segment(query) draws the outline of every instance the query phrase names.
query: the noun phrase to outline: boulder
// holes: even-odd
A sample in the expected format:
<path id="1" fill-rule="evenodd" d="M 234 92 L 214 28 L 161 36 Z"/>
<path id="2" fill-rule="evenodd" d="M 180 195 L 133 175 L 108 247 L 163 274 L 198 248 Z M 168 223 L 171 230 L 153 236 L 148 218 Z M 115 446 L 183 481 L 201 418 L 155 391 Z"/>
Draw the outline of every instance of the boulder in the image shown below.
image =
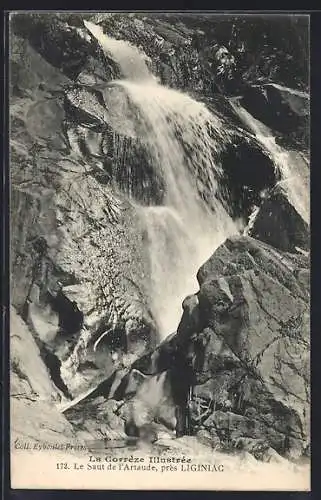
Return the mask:
<path id="1" fill-rule="evenodd" d="M 32 334 L 14 308 L 10 309 L 10 337 L 11 341 L 10 348 L 10 385 L 11 437 L 12 442 L 24 442 L 44 444 L 66 447 L 65 445 L 78 447 L 82 444 L 82 440 L 78 438 L 76 433 L 69 421 L 58 410 L 58 404 L 65 399 L 63 393 L 55 385 L 41 356 L 41 352 Z"/>
<path id="2" fill-rule="evenodd" d="M 194 369 L 196 382 L 193 388 L 192 420 L 196 426 L 203 425 L 208 429 L 214 428 L 224 441 L 247 437 L 266 440 L 269 446 L 283 455 L 296 456 L 301 453 L 309 440 L 309 281 L 302 282 L 302 272 L 308 277 L 309 261 L 304 255 L 284 253 L 257 240 L 245 236 L 228 239 L 199 270 L 198 277 L 200 288 L 198 295 L 200 314 L 206 325 L 202 332 L 194 334 L 190 339 L 190 347 L 194 353 Z"/>
<path id="3" fill-rule="evenodd" d="M 111 77 L 115 71 L 115 65 L 104 56 L 98 45 L 89 35 L 82 24 L 78 26 L 70 24 L 56 15 L 49 14 L 45 16 L 38 14 L 30 14 L 18 13 L 13 15 L 11 24 L 13 32 L 18 34 L 29 41 L 30 45 L 46 60 L 53 66 L 60 69 L 68 78 L 75 79 L 84 70 L 92 67 L 92 58 L 95 58 L 95 73 L 101 77 L 104 73 L 106 75 L 105 80 Z"/>
<path id="4" fill-rule="evenodd" d="M 250 216 L 254 206 L 261 204 L 262 192 L 273 188 L 279 179 L 278 173 L 272 160 L 267 153 L 258 142 L 244 131 L 240 134 L 236 132 L 233 138 L 232 143 L 225 146 L 220 156 L 220 160 L 224 174 L 223 181 L 223 188 L 226 192 L 229 213 L 235 218 L 242 217 L 246 219 Z"/>
<path id="5" fill-rule="evenodd" d="M 64 415 L 76 430 L 84 435 L 85 434 L 89 436 L 91 440 L 96 440 L 97 443 L 105 441 L 126 441 L 125 422 L 119 414 L 118 410 L 120 403 L 112 399 L 107 400 L 102 396 L 90 399 L 90 405 L 87 404 L 86 409 L 86 413 L 84 413 L 84 406 L 81 402 L 72 406 L 64 411 Z"/>
<path id="6" fill-rule="evenodd" d="M 298 248 L 307 252 L 310 247 L 310 240 L 309 227 L 307 223 L 301 216 L 291 202 L 285 191 L 281 188 L 277 187 L 264 199 L 249 231 L 249 235 L 283 251 L 290 252 L 296 252 Z"/>
<path id="7" fill-rule="evenodd" d="M 308 147 L 309 141 L 309 121 L 310 105 L 309 96 L 307 93 L 293 89 L 274 83 L 262 85 L 248 85 L 244 94 L 241 103 L 253 116 L 261 121 L 273 130 L 290 137 L 292 141 Z"/>
<path id="8" fill-rule="evenodd" d="M 98 436 L 103 433 L 109 440 L 125 439 L 126 436 L 139 438 L 143 440 L 156 439 L 160 429 L 175 429 L 175 413 L 167 371 L 153 376 L 144 376 L 133 370 L 119 378 L 115 388 L 114 382 L 117 374 L 102 383 L 93 391 L 78 402 L 68 405 L 64 411 L 66 418 L 81 432 L 88 432 L 93 436 Z"/>

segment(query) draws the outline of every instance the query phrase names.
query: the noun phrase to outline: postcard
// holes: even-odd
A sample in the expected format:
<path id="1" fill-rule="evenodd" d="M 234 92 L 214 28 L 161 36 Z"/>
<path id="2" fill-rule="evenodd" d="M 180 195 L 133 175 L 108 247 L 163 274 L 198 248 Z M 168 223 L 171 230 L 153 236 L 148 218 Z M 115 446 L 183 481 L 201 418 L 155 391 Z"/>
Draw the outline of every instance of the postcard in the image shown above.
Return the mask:
<path id="1" fill-rule="evenodd" d="M 309 15 L 203 12 L 109 12 L 10 12 L 9 31 L 10 195 L 10 437 L 11 487 L 24 489 L 310 491 L 310 165 Z"/>

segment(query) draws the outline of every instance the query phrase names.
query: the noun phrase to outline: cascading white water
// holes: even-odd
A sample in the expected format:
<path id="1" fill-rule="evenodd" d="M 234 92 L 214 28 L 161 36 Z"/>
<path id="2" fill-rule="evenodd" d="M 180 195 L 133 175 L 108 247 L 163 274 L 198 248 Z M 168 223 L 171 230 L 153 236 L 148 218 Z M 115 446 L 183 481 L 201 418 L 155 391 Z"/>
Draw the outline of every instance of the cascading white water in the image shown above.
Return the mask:
<path id="1" fill-rule="evenodd" d="M 153 166 L 162 177 L 165 188 L 163 206 L 137 207 L 137 211 L 145 225 L 150 259 L 151 281 L 151 306 L 162 338 L 176 330 L 182 313 L 181 304 L 186 295 L 197 292 L 196 274 L 199 268 L 226 238 L 237 231 L 236 225 L 227 213 L 222 204 L 215 195 L 219 193 L 221 170 L 215 159 L 220 150 L 220 146 L 229 140 L 228 132 L 220 119 L 208 110 L 205 105 L 178 91 L 167 88 L 157 83 L 154 77 L 148 71 L 141 53 L 126 42 L 117 43 L 90 23 L 86 23 L 87 28 L 94 34 L 104 50 L 108 52 L 119 64 L 123 75 L 129 79 L 115 81 L 107 91 L 117 97 L 108 101 L 108 108 L 115 125 L 133 131 L 148 152 Z M 205 203 L 199 193 L 204 185 L 212 198 Z"/>
<path id="2" fill-rule="evenodd" d="M 237 102 L 231 102 L 233 108 L 245 125 L 247 125 L 253 132 L 258 140 L 269 155 L 281 176 L 281 181 L 279 181 L 287 195 L 289 200 L 304 220 L 309 224 L 310 213 L 309 190 L 309 181 L 310 177 L 308 163 L 299 153 L 292 151 L 287 151 L 277 144 L 269 128 L 258 120 L 256 119 Z"/>
<path id="3" fill-rule="evenodd" d="M 139 51 L 136 47 L 125 41 L 112 38 L 105 35 L 101 27 L 89 21 L 84 21 L 85 26 L 100 44 L 102 48 L 117 64 L 121 69 L 123 76 L 131 80 L 135 80 L 137 79 L 142 80 L 146 79 L 149 80 L 153 79 L 146 65 L 147 57 L 144 53 Z"/>
<path id="4" fill-rule="evenodd" d="M 226 132 L 220 120 L 211 114 L 204 105 L 179 92 L 159 86 L 122 81 L 117 84 L 123 88 L 139 111 L 139 116 L 136 116 L 137 134 L 150 153 L 155 168 L 160 169 L 165 186 L 164 206 L 141 208 L 140 212 L 147 230 L 151 264 L 152 294 L 152 308 L 162 336 L 169 334 L 177 327 L 182 312 L 181 303 L 185 296 L 197 291 L 196 274 L 199 268 L 228 236 L 236 231 L 235 225 L 215 195 L 219 189 L 220 169 L 214 160 L 214 150 L 215 142 L 219 150 L 219 141 L 214 142 L 210 135 L 210 130 L 221 139 L 222 143 L 226 143 Z M 211 208 L 200 199 L 198 182 L 202 183 L 205 179 L 212 195 Z M 189 154 L 184 146 L 188 146 Z"/>

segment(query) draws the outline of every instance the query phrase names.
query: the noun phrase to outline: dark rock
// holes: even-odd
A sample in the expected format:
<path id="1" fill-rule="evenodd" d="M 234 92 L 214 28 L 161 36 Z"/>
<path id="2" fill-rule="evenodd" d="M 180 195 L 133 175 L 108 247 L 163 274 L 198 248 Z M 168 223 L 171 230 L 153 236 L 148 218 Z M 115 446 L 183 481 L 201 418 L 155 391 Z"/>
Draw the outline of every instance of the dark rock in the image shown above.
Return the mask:
<path id="1" fill-rule="evenodd" d="M 98 91 L 90 87 L 90 88 L 79 85 L 74 85 L 65 91 L 65 108 L 69 113 L 71 119 L 86 124 L 95 126 L 106 127 L 108 118 L 107 117 L 107 112 L 102 94 Z"/>
<path id="2" fill-rule="evenodd" d="M 198 299 L 196 295 L 192 295 L 185 298 L 182 304 L 183 310 L 183 314 L 177 331 L 180 345 L 183 345 L 195 332 L 199 332 L 202 328 L 202 324 L 199 307 Z"/>
<path id="3" fill-rule="evenodd" d="M 13 31 L 28 40 L 32 46 L 53 66 L 62 70 L 65 75 L 72 79 L 76 78 L 82 70 L 88 66 L 92 57 L 96 58 L 96 69 L 100 62 L 100 74 L 107 74 L 107 70 L 112 62 L 106 63 L 106 58 L 102 53 L 98 46 L 92 41 L 85 29 L 70 25 L 56 15 L 48 14 L 44 15 L 38 14 L 26 14 L 20 13 L 12 16 L 11 24 Z"/>
<path id="4" fill-rule="evenodd" d="M 69 78 L 59 71 L 44 59 L 30 44 L 27 40 L 12 33 L 11 39 L 10 54 L 10 72 L 11 74 L 10 83 L 13 93 L 20 92 L 24 92 L 30 90 L 34 91 L 38 89 L 41 84 L 44 89 L 60 90 L 70 82 Z M 23 59 L 24 64 L 20 64 Z"/>
<path id="5" fill-rule="evenodd" d="M 307 257 L 303 255 L 287 254 L 277 251 L 267 244 L 246 236 L 228 238 L 225 243 L 216 250 L 214 256 L 207 261 L 198 271 L 197 278 L 201 286 L 208 281 L 210 281 L 212 276 L 220 276 L 225 277 L 252 270 L 257 272 L 261 270 L 264 274 L 269 275 L 283 286 L 289 290 L 294 297 L 305 298 L 308 289 L 302 288 L 302 283 L 299 284 L 292 272 L 303 268 L 309 273 L 309 261 Z"/>
<path id="6" fill-rule="evenodd" d="M 232 144 L 227 145 L 220 156 L 220 161 L 224 172 L 223 185 L 224 193 L 223 197 L 227 200 L 228 209 L 233 218 L 242 217 L 246 219 L 250 216 L 254 206 L 261 204 L 262 192 L 273 187 L 280 178 L 270 157 L 254 139 L 244 135 L 236 135 L 233 139 Z"/>
<path id="7" fill-rule="evenodd" d="M 263 202 L 255 218 L 253 225 L 249 231 L 249 235 L 284 251 L 291 252 L 296 252 L 298 248 L 307 251 L 310 247 L 310 242 L 309 227 L 296 210 L 289 200 L 285 192 L 281 189 L 276 188 L 271 193 Z"/>
<path id="8" fill-rule="evenodd" d="M 253 116 L 264 123 L 273 130 L 292 137 L 293 141 L 308 147 L 309 113 L 309 96 L 307 93 L 282 86 L 278 84 L 273 83 L 260 86 L 248 86 L 241 103 Z"/>
<path id="9" fill-rule="evenodd" d="M 76 84 L 68 87 L 65 92 L 64 107 L 66 118 L 64 125 L 71 148 L 77 151 L 89 162 L 96 164 L 93 174 L 98 181 L 118 189 L 131 198 L 148 205 L 161 204 L 163 200 L 165 191 L 164 181 L 161 177 L 159 171 L 151 163 L 148 152 L 140 139 L 135 136 L 136 132 L 127 124 L 131 121 L 124 119 L 123 112 L 131 114 L 132 110 L 127 97 L 119 86 L 105 86 L 102 91 L 97 87 Z M 120 102 L 124 108 L 120 108 Z"/>

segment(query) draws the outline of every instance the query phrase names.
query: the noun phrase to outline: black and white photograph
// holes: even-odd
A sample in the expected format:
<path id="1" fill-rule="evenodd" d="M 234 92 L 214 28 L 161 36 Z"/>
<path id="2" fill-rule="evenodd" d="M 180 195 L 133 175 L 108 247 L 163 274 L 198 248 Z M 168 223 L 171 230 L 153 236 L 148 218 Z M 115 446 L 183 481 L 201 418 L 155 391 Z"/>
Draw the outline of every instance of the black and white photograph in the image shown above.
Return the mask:
<path id="1" fill-rule="evenodd" d="M 109 12 L 23 11 L 10 13 L 9 34 L 10 310 L 10 455 L 12 488 L 111 490 L 243 490 L 310 491 L 310 51 L 309 15 L 289 13 L 277 14 L 205 12 Z"/>

